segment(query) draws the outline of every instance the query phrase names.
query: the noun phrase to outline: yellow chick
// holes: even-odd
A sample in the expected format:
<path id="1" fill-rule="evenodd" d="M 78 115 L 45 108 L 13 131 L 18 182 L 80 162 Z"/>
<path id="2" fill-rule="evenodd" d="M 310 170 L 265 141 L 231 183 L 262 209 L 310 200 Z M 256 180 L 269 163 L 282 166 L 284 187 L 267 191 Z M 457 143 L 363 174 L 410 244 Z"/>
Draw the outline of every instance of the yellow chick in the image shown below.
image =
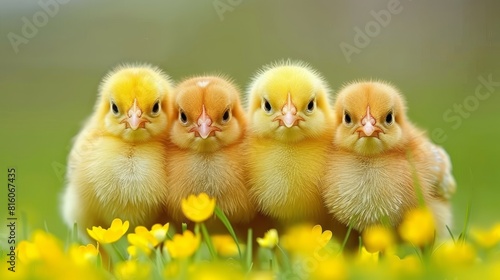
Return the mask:
<path id="1" fill-rule="evenodd" d="M 415 127 L 407 118 L 405 103 L 402 96 L 395 87 L 383 82 L 354 82 L 346 86 L 339 92 L 334 106 L 335 114 L 335 134 L 332 150 L 329 154 L 328 170 L 323 181 L 325 204 L 334 217 L 346 225 L 352 224 L 353 228 L 361 231 L 368 226 L 379 223 L 388 223 L 393 226 L 398 225 L 406 211 L 419 205 L 420 196 L 434 214 L 438 232 L 444 233 L 446 224 L 450 226 L 452 216 L 448 199 L 455 190 L 455 182 L 451 172 L 451 164 L 448 156 L 442 148 L 431 143 L 424 132 Z"/>
<path id="2" fill-rule="evenodd" d="M 263 214 L 278 222 L 282 226 L 303 222 L 319 223 L 328 215 L 322 201 L 319 182 L 324 173 L 327 156 L 327 149 L 333 136 L 333 115 L 329 98 L 329 88 L 319 73 L 303 63 L 284 62 L 266 67 L 257 74 L 249 88 L 248 97 L 249 134 L 248 138 L 249 148 L 248 156 L 250 192 L 258 210 Z"/>
<path id="3" fill-rule="evenodd" d="M 240 101 L 240 92 L 234 84 L 226 78 L 217 76 L 201 76 L 188 79 L 180 83 L 175 90 L 173 103 L 175 112 L 171 117 L 170 121 L 173 125 L 170 133 L 171 141 L 178 147 L 170 158 L 168 164 L 168 169 L 171 174 L 168 184 L 171 192 L 166 201 L 168 211 L 176 221 L 187 221 L 181 211 L 181 200 L 192 194 L 198 194 L 204 192 L 215 198 L 217 204 L 232 223 L 247 223 L 254 215 L 254 207 L 250 201 L 246 182 L 244 137 L 247 123 L 245 113 Z"/>
<path id="4" fill-rule="evenodd" d="M 76 221 L 80 230 L 97 226 L 109 227 L 114 217 L 130 221 L 130 228 L 140 225 L 147 226 L 159 221 L 163 221 L 163 202 L 167 194 L 166 150 L 169 125 L 167 115 L 171 109 L 171 100 L 172 87 L 169 77 L 157 68 L 147 65 L 140 66 L 121 66 L 111 71 L 101 83 L 94 112 L 76 137 L 68 161 L 67 184 L 62 200 L 62 210 L 65 221 L 71 228 Z"/>

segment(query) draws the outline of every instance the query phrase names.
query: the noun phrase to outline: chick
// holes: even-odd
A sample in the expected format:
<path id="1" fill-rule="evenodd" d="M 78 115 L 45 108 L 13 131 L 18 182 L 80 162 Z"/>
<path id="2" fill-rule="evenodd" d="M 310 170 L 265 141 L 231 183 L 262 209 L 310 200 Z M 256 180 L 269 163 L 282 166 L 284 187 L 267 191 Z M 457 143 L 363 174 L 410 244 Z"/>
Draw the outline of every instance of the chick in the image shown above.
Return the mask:
<path id="1" fill-rule="evenodd" d="M 339 93 L 334 106 L 335 114 L 335 133 L 332 152 L 330 153 L 326 176 L 323 181 L 325 204 L 334 217 L 343 223 L 361 231 L 368 226 L 379 223 L 388 223 L 393 226 L 397 226 L 407 210 L 418 206 L 421 197 L 434 214 L 438 233 L 444 233 L 446 224 L 450 226 L 452 216 L 448 200 L 455 190 L 456 185 L 451 172 L 451 163 L 444 149 L 431 143 L 424 132 L 414 126 L 407 117 L 405 103 L 402 96 L 395 87 L 383 82 L 355 82 L 344 87 Z"/>
<path id="2" fill-rule="evenodd" d="M 278 222 L 281 227 L 300 222 L 319 223 L 328 215 L 323 205 L 319 185 L 319 181 L 324 173 L 327 156 L 326 152 L 333 136 L 333 115 L 329 98 L 329 88 L 318 72 L 299 62 L 285 62 L 266 67 L 257 74 L 249 88 L 248 97 L 249 133 L 248 139 L 249 147 L 248 157 L 250 192 L 258 210 L 263 214 Z"/>
<path id="3" fill-rule="evenodd" d="M 163 208 L 162 203 L 167 195 L 166 149 L 169 125 L 167 116 L 171 108 L 172 85 L 169 78 L 157 68 L 147 65 L 141 66 L 121 66 L 111 71 L 101 83 L 97 100 L 93 113 L 75 139 L 68 160 L 67 184 L 62 199 L 62 210 L 65 221 L 71 228 L 76 221 L 80 230 L 97 226 L 109 227 L 114 217 L 130 221 L 130 228 L 140 225 L 149 226 L 163 218 Z"/>
<path id="4" fill-rule="evenodd" d="M 242 224 L 249 222 L 254 213 L 254 207 L 250 201 L 245 175 L 245 150 L 244 139 L 247 122 L 244 110 L 240 102 L 240 93 L 236 86 L 226 78 L 217 76 L 201 76 L 188 79 L 180 83 L 175 90 L 173 103 L 175 112 L 171 117 L 170 121 L 173 125 L 170 133 L 171 140 L 177 147 L 176 152 L 169 158 L 168 167 L 171 176 L 168 184 L 171 192 L 166 201 L 167 208 L 175 221 L 187 221 L 181 211 L 181 200 L 192 194 L 198 194 L 204 192 L 216 199 L 216 203 L 226 215 L 231 222 Z"/>

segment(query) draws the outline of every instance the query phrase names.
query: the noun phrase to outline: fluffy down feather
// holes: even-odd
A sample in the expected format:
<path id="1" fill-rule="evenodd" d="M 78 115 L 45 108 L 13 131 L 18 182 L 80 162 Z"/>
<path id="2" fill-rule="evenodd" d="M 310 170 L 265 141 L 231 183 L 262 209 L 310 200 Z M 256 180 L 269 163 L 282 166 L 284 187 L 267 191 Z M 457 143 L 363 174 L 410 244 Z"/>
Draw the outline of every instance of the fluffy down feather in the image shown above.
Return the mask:
<path id="1" fill-rule="evenodd" d="M 333 147 L 330 153 L 326 176 L 323 181 L 325 204 L 334 217 L 346 225 L 350 223 L 359 231 L 373 224 L 385 222 L 397 227 L 406 211 L 419 205 L 419 195 L 433 212 L 437 224 L 438 232 L 443 233 L 446 225 L 451 226 L 452 215 L 448 199 L 455 190 L 455 182 L 451 173 L 451 163 L 444 149 L 431 143 L 425 133 L 413 125 L 407 118 L 405 103 L 402 96 L 396 88 L 384 82 L 355 82 L 344 87 L 338 94 L 335 105 L 335 135 Z"/>
<path id="2" fill-rule="evenodd" d="M 108 227 L 115 217 L 130 221 L 132 230 L 137 225 L 149 226 L 158 221 L 165 219 L 162 204 L 168 193 L 166 182 L 167 176 L 166 168 L 168 129 L 167 115 L 171 109 L 170 95 L 172 91 L 170 79 L 157 68 L 147 65 L 138 66 L 121 66 L 111 71 L 102 81 L 94 111 L 74 140 L 68 160 L 67 185 L 62 198 L 62 210 L 65 221 L 71 228 L 76 221 L 80 230 L 94 226 Z"/>
<path id="3" fill-rule="evenodd" d="M 175 90 L 174 99 L 175 114 L 170 117 L 173 126 L 170 134 L 172 141 L 176 146 L 172 155 L 169 159 L 168 168 L 171 175 L 169 182 L 171 193 L 165 202 L 175 221 L 186 221 L 181 211 L 181 200 L 191 194 L 197 194 L 204 192 L 216 199 L 217 204 L 233 223 L 247 224 L 254 215 L 254 207 L 249 198 L 245 167 L 246 149 L 244 142 L 247 120 L 240 101 L 240 93 L 236 86 L 228 79 L 220 76 L 201 76 L 188 79 L 180 83 Z"/>
<path id="4" fill-rule="evenodd" d="M 333 119 L 329 96 L 330 91 L 326 83 L 317 71 L 300 62 L 284 62 L 266 67 L 257 74 L 252 83 L 248 92 L 249 140 L 249 178 L 252 198 L 260 212 L 285 225 L 298 222 L 319 222 L 324 219 L 326 212 L 323 206 L 319 186 L 319 182 L 323 174 L 327 157 L 326 152 L 333 136 Z"/>

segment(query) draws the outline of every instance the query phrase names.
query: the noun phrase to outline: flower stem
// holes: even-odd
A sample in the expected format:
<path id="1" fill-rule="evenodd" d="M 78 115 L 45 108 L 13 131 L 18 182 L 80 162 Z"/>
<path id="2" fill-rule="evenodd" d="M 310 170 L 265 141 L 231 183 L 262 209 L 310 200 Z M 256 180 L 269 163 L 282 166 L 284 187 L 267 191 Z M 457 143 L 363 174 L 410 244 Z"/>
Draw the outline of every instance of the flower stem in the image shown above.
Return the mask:
<path id="1" fill-rule="evenodd" d="M 290 260 L 287 253 L 277 244 L 276 245 L 276 249 L 277 247 L 282 254 L 283 254 L 284 262 L 284 267 L 287 272 L 291 272 L 292 264 L 291 266 Z"/>
<path id="2" fill-rule="evenodd" d="M 213 245 L 207 229 L 204 223 L 201 223 L 201 229 L 203 237 L 206 243 L 210 253 L 213 259 L 217 259 L 217 255 L 215 249 Z"/>
<path id="3" fill-rule="evenodd" d="M 219 218 L 226 228 L 235 242 L 238 250 L 238 253 L 241 260 L 242 258 L 242 254 L 239 243 L 238 239 L 234 230 L 229 220 L 224 213 L 220 208 L 216 206 L 214 211 L 217 217 Z"/>
<path id="4" fill-rule="evenodd" d="M 349 225 L 348 230 L 344 239 L 342 245 L 340 249 L 339 254 L 342 254 L 347 243 L 351 233 L 352 227 L 352 223 L 349 223 Z"/>
<path id="5" fill-rule="evenodd" d="M 250 271 L 252 266 L 253 248 L 252 249 L 253 241 L 253 233 L 252 228 L 249 228 L 248 230 L 246 256 L 246 262 L 245 264 L 247 271 Z"/>
<path id="6" fill-rule="evenodd" d="M 110 244 L 102 244 L 106 251 L 110 254 L 111 260 L 115 263 L 120 261 L 124 261 L 125 259 L 124 255 L 122 254 L 116 246 L 116 243 L 112 243 Z"/>
<path id="7" fill-rule="evenodd" d="M 462 232 L 459 237 L 458 239 L 463 245 L 466 241 L 468 228 L 469 224 L 471 207 L 470 201 L 467 205 L 466 215 L 464 225 Z"/>

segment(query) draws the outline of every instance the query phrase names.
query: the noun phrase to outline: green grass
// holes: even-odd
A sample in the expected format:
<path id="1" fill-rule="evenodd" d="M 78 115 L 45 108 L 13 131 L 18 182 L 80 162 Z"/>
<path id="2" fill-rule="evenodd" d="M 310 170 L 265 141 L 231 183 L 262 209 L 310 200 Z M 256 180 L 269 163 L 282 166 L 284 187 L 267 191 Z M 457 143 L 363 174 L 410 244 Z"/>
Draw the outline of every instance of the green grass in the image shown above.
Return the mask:
<path id="1" fill-rule="evenodd" d="M 343 41 L 351 42 L 354 35 L 353 26 L 363 26 L 370 18 L 369 11 L 382 9 L 387 3 L 381 2 L 369 7 L 353 7 L 346 3 L 328 3 L 323 6 L 294 1 L 287 2 L 286 9 L 278 3 L 263 3 L 244 1 L 220 21 L 210 1 L 193 4 L 158 3 L 125 5 L 70 1 L 25 45 L 20 46 L 21 51 L 15 55 L 6 37 L 9 32 L 20 32 L 23 16 L 30 16 L 40 8 L 35 4 L 27 9 L 12 9 L 13 5 L 1 4 L 0 47 L 0 130 L 0 178 L 5 178 L 7 167 L 17 167 L 17 210 L 20 226 L 19 237 L 34 229 L 45 227 L 60 237 L 65 237 L 67 232 L 60 215 L 59 197 L 64 185 L 63 169 L 53 169 L 65 165 L 72 137 L 78 132 L 82 123 L 92 110 L 99 81 L 106 71 L 121 62 L 147 61 L 161 66 L 176 80 L 198 73 L 228 73 L 243 89 L 248 85 L 250 78 L 261 65 L 285 58 L 303 59 L 322 72 L 334 90 L 344 82 L 361 78 L 379 78 L 391 81 L 399 87 L 407 97 L 410 118 L 421 127 L 431 131 L 435 128 L 443 128 L 449 138 L 442 144 L 451 156 L 458 188 L 452 200 L 455 217 L 454 233 L 459 232 L 466 215 L 467 205 L 471 205 L 470 226 L 491 225 L 500 211 L 500 174 L 497 161 L 500 157 L 498 105 L 500 101 L 500 88 L 496 88 L 489 99 L 480 103 L 478 108 L 456 130 L 443 120 L 443 113 L 473 94 L 478 83 L 477 76 L 492 74 L 495 80 L 500 80 L 500 60 L 491 38 L 483 35 L 496 26 L 493 20 L 495 15 L 480 11 L 495 11 L 484 2 L 463 8 L 472 10 L 465 32 L 453 24 L 443 25 L 440 20 L 449 12 L 447 8 L 431 4 L 405 3 L 405 10 L 348 64 L 337 46 Z M 426 17 L 426 23 L 415 24 L 412 19 Z M 0 202 L 6 197 L 5 188 L 0 188 Z M 457 32 L 464 35 L 457 44 Z M 89 20 L 88 14 L 95 15 L 95 20 Z M 7 214 L 1 210 L 0 221 Z M 492 24 L 482 25 L 482 19 Z"/>

